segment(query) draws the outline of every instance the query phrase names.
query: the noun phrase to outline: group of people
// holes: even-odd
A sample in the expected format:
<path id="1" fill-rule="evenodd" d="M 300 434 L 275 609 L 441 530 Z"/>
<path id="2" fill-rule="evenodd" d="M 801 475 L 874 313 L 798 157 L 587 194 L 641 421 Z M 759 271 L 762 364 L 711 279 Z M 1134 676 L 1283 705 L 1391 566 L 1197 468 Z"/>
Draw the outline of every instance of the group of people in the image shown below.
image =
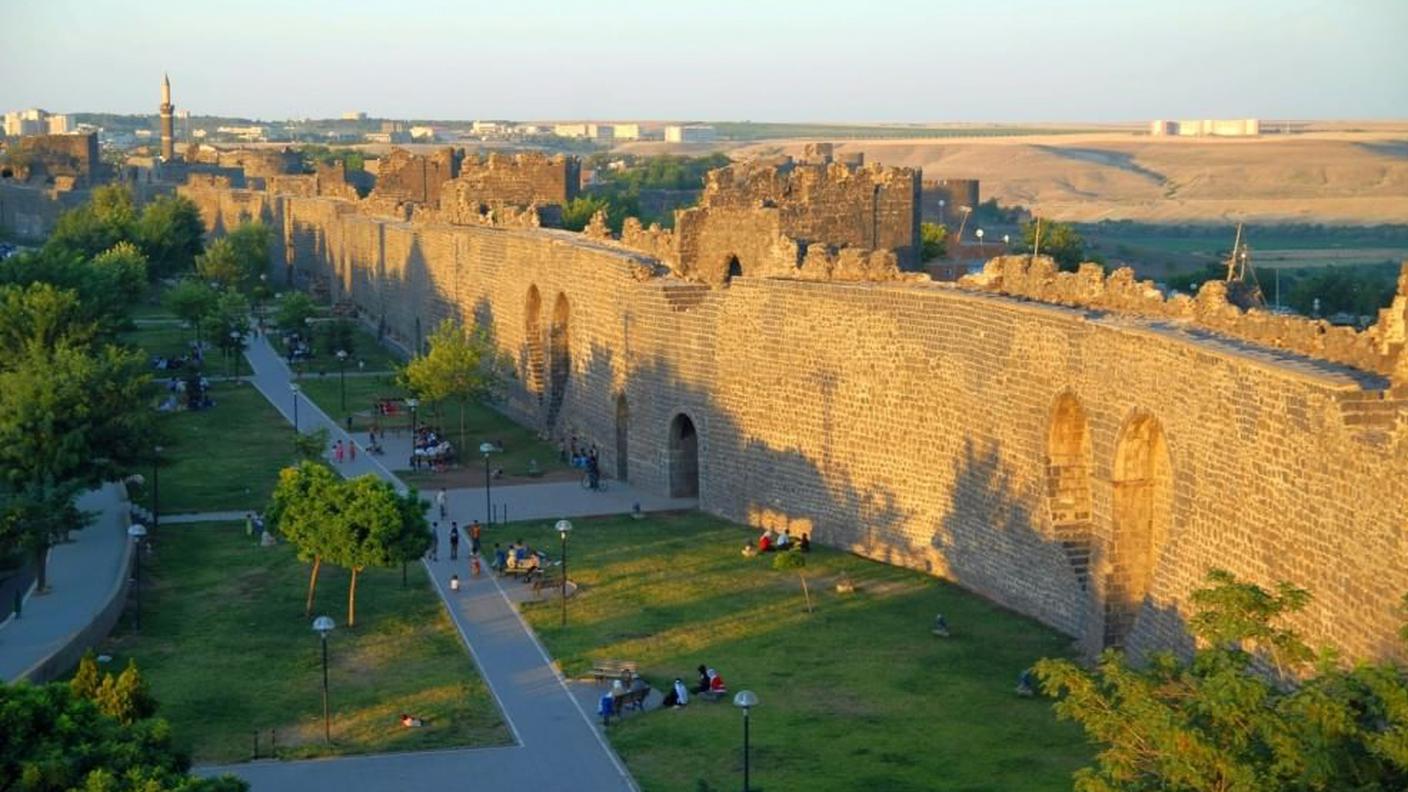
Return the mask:
<path id="1" fill-rule="evenodd" d="M 751 557 L 759 553 L 797 551 L 808 553 L 812 547 L 808 533 L 802 533 L 800 539 L 794 540 L 788 528 L 780 533 L 774 531 L 770 528 L 766 528 L 757 541 L 756 547 L 751 541 L 743 547 L 743 556 Z"/>
<path id="2" fill-rule="evenodd" d="M 447 440 L 433 427 L 418 427 L 413 440 L 412 454 L 410 462 L 413 469 L 419 469 L 422 463 L 434 465 L 443 463 L 449 458 L 453 451 L 452 444 Z"/>
<path id="3" fill-rule="evenodd" d="M 567 440 L 563 441 L 561 448 L 561 458 L 564 463 L 569 463 L 572 467 L 583 470 L 587 475 L 590 488 L 594 490 L 600 487 L 600 472 L 599 453 L 597 448 L 594 444 L 589 447 L 584 445 L 579 445 L 577 437 L 573 435 Z"/>
<path id="4" fill-rule="evenodd" d="M 203 363 L 203 343 L 190 342 L 188 354 L 170 357 L 162 356 L 153 356 L 152 361 L 153 368 L 162 371 L 179 370 L 189 366 L 200 367 Z"/>
<path id="5" fill-rule="evenodd" d="M 210 384 L 205 375 L 193 376 L 186 381 L 172 376 L 167 382 L 168 395 L 158 407 L 158 411 L 171 412 L 180 409 L 182 400 L 186 400 L 186 409 L 195 410 L 209 409 L 216 404 L 209 394 Z"/>
<path id="6" fill-rule="evenodd" d="M 353 441 L 349 439 L 346 443 L 339 439 L 334 443 L 331 453 L 333 460 L 335 464 L 342 464 L 344 461 L 355 462 L 357 455 L 357 444 Z"/>
<path id="7" fill-rule="evenodd" d="M 671 687 L 666 693 L 662 702 L 662 707 L 667 708 L 683 707 L 688 704 L 691 693 L 706 697 L 721 697 L 727 694 L 727 687 L 722 676 L 714 668 L 702 664 L 697 667 L 698 679 L 692 690 L 685 684 L 681 678 L 676 678 Z"/>
<path id="8" fill-rule="evenodd" d="M 511 543 L 506 550 L 496 543 L 494 547 L 494 556 L 491 568 L 498 572 L 503 572 L 507 570 L 527 570 L 531 572 L 542 567 L 546 560 L 546 554 L 541 551 L 533 549 L 521 538 Z"/>

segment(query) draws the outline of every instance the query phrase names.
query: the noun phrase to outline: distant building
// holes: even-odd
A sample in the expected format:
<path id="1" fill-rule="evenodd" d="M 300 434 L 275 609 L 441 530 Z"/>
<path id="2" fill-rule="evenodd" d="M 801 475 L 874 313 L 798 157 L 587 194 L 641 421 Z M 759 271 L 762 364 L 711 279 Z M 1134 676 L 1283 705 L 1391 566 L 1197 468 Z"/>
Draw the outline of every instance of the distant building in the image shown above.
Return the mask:
<path id="1" fill-rule="evenodd" d="M 641 137 L 641 132 L 640 125 L 635 123 L 622 124 L 618 123 L 613 126 L 613 137 L 617 140 L 639 140 Z"/>
<path id="2" fill-rule="evenodd" d="M 418 142 L 434 142 L 437 138 L 437 132 L 433 127 L 427 126 L 413 126 L 409 128 L 409 133 L 412 140 Z"/>
<path id="3" fill-rule="evenodd" d="M 553 128 L 553 132 L 557 137 L 574 138 L 586 138 L 591 136 L 588 124 L 556 124 Z"/>
<path id="4" fill-rule="evenodd" d="M 367 118 L 367 114 L 362 111 L 343 112 L 340 120 L 349 121 L 365 121 Z"/>
<path id="5" fill-rule="evenodd" d="M 61 114 L 50 115 L 47 119 L 47 133 L 52 135 L 59 134 L 68 134 L 71 130 L 71 128 L 69 116 Z"/>
<path id="6" fill-rule="evenodd" d="M 68 116 L 51 114 L 44 110 L 35 108 L 6 113 L 4 119 L 4 135 L 11 137 L 31 136 L 49 134 L 63 134 L 70 131 Z"/>
<path id="7" fill-rule="evenodd" d="M 503 121 L 475 120 L 471 126 L 471 133 L 478 135 L 496 135 L 503 134 L 509 130 L 513 125 Z"/>
<path id="8" fill-rule="evenodd" d="M 587 137 L 599 142 L 611 142 L 614 138 L 614 126 L 606 124 L 587 124 Z"/>
<path id="9" fill-rule="evenodd" d="M 1259 119 L 1205 119 L 1183 120 L 1156 120 L 1151 122 L 1151 134 L 1155 136 L 1203 136 L 1236 137 L 1259 136 L 1261 132 Z"/>
<path id="10" fill-rule="evenodd" d="M 217 133 L 250 142 L 258 142 L 266 140 L 268 131 L 267 127 L 256 125 L 249 126 L 221 126 L 216 129 Z"/>
<path id="11" fill-rule="evenodd" d="M 670 125 L 665 127 L 665 142 L 684 143 L 708 142 L 716 139 L 716 132 L 714 127 L 705 125 Z"/>
<path id="12" fill-rule="evenodd" d="M 161 93 L 162 102 L 159 107 L 161 139 L 161 156 L 164 161 L 174 161 L 174 105 L 171 100 L 171 88 L 168 75 L 164 75 Z"/>

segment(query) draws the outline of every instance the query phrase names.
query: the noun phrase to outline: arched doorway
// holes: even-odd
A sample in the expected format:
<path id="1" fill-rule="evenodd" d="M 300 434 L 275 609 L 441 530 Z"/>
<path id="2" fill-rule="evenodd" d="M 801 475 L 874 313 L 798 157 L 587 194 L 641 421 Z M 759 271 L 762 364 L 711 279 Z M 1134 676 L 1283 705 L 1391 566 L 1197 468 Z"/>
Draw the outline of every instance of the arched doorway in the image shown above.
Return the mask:
<path id="1" fill-rule="evenodd" d="M 686 498 L 697 497 L 699 492 L 698 465 L 698 438 L 694 422 L 686 415 L 682 413 L 676 415 L 671 424 L 669 432 L 669 477 L 671 497 Z"/>
<path id="2" fill-rule="evenodd" d="M 744 274 L 739 258 L 735 255 L 731 255 L 727 260 L 726 282 L 735 277 L 740 277 Z"/>
<path id="3" fill-rule="evenodd" d="M 1090 558 L 1092 547 L 1091 448 L 1087 418 L 1079 400 L 1071 393 L 1062 393 L 1053 407 L 1049 428 L 1046 465 L 1047 501 L 1054 537 L 1060 544 L 1082 589 L 1088 587 Z"/>
<path id="4" fill-rule="evenodd" d="M 616 400 L 616 476 L 619 481 L 628 481 L 628 442 L 629 410 L 625 393 L 620 393 Z"/>
<path id="5" fill-rule="evenodd" d="M 1159 556 L 1169 535 L 1172 519 L 1172 473 L 1165 436 L 1157 419 L 1146 413 L 1138 413 L 1127 422 L 1117 441 L 1112 476 L 1113 491 L 1111 536 L 1106 565 L 1104 646 L 1121 647 L 1132 630 L 1149 589 Z"/>
<path id="6" fill-rule="evenodd" d="M 556 298 L 548 341 L 548 399 L 546 421 L 547 427 L 553 427 L 556 423 L 565 395 L 571 365 L 569 335 L 570 306 L 565 294 L 559 293 Z"/>
<path id="7" fill-rule="evenodd" d="M 529 394 L 541 404 L 543 393 L 543 374 L 544 362 L 543 339 L 541 321 L 541 297 L 536 285 L 531 285 L 528 291 L 525 306 L 525 360 L 524 383 Z"/>

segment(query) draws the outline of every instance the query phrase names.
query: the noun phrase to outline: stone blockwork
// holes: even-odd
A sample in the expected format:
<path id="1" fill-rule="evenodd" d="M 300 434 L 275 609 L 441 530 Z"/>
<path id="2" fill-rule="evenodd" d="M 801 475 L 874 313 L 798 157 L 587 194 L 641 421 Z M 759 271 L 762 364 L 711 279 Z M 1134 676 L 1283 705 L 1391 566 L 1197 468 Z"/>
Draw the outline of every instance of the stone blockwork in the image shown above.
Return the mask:
<path id="1" fill-rule="evenodd" d="M 372 197 L 398 202 L 409 202 L 432 205 L 439 204 L 443 183 L 457 177 L 464 154 L 462 150 L 446 147 L 427 155 L 415 154 L 402 149 L 394 149 L 386 156 L 382 158 L 378 166 L 375 186 L 372 192 Z"/>
<path id="2" fill-rule="evenodd" d="M 1408 332 L 1408 261 L 1399 282 L 1399 294 L 1390 307 L 1381 310 L 1378 321 L 1364 331 L 1323 321 L 1253 309 L 1245 312 L 1229 301 L 1225 282 L 1207 281 L 1194 299 L 1182 294 L 1168 299 L 1152 281 L 1136 282 L 1132 269 L 1120 268 L 1107 277 L 1099 264 L 1085 264 L 1075 273 L 1059 272 L 1053 260 L 1044 256 L 1002 256 L 987 262 L 982 273 L 960 279 L 960 286 L 1069 306 L 1114 311 L 1143 317 L 1176 320 L 1252 342 L 1344 364 L 1393 378 L 1408 397 L 1408 371 L 1400 370 L 1408 361 L 1404 342 Z"/>
<path id="3" fill-rule="evenodd" d="M 677 277 L 668 263 L 610 240 L 562 231 L 395 221 L 368 215 L 364 203 L 190 186 L 184 189 L 216 230 L 253 215 L 275 224 L 285 242 L 281 260 L 296 281 L 321 280 L 403 343 L 446 317 L 486 326 L 516 366 L 504 409 L 556 435 L 573 434 L 602 448 L 604 468 L 651 492 L 698 492 L 702 508 L 731 519 L 809 531 L 815 540 L 945 577 L 1080 638 L 1083 646 L 1183 647 L 1188 596 L 1211 567 L 1224 567 L 1262 584 L 1287 579 L 1312 590 L 1316 598 L 1297 624 L 1314 641 L 1336 645 L 1351 658 L 1380 657 L 1398 652 L 1396 603 L 1408 584 L 1408 408 L 1387 396 L 1384 377 L 1227 338 L 1159 313 L 1128 311 L 1153 298 L 1115 276 L 1097 300 L 1056 305 L 931 282 L 822 282 L 741 275 L 721 289 Z M 1002 288 L 1021 294 L 1011 263 L 1004 262 Z M 635 227 L 626 236 L 656 240 L 669 233 Z M 1408 277 L 1397 304 L 1408 305 Z"/>
<path id="4" fill-rule="evenodd" d="M 79 189 L 93 186 L 104 174 L 105 169 L 99 157 L 97 133 L 24 136 L 18 142 L 17 153 L 0 162 L 0 178 L 40 186 L 56 186 L 61 189 Z"/>

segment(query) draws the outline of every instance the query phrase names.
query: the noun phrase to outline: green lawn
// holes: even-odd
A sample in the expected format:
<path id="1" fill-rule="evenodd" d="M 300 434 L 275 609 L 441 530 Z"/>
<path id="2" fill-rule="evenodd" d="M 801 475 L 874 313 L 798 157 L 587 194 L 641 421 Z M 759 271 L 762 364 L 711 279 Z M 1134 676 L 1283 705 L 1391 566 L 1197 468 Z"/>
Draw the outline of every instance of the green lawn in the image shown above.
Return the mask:
<path id="1" fill-rule="evenodd" d="M 183 410 L 159 415 L 164 463 L 160 472 L 160 504 L 162 513 L 262 509 L 268 501 L 280 469 L 294 461 L 293 429 L 252 385 L 241 383 L 215 383 L 210 391 L 216 407 L 196 412 Z"/>
<path id="2" fill-rule="evenodd" d="M 656 688 L 679 676 L 691 683 L 701 662 L 718 668 L 732 691 L 751 688 L 762 702 L 753 715 L 753 779 L 758 790 L 1063 790 L 1071 787 L 1071 774 L 1094 754 L 1075 725 L 1056 721 L 1049 701 L 1018 698 L 1013 692 L 1019 673 L 1039 657 L 1067 655 L 1069 639 L 935 578 L 820 548 L 809 555 L 807 573 L 817 612 L 806 614 L 798 574 L 771 570 L 771 558 L 742 559 L 738 549 L 757 532 L 693 512 L 684 515 L 576 520 L 569 547 L 571 576 L 583 589 L 569 604 L 569 628 L 560 629 L 558 602 L 525 605 L 525 616 L 569 675 L 584 673 L 594 659 L 633 659 Z M 630 716 L 610 729 L 611 740 L 645 790 L 732 789 L 741 781 L 740 714 L 731 704 L 696 701 L 685 709 Z M 558 537 L 547 522 L 518 524 L 488 539 L 490 543 L 522 537 L 557 554 Z M 947 615 L 954 637 L 942 640 L 929 633 L 938 612 Z M 840 596 L 833 585 L 843 571 L 857 584 L 857 593 Z"/>
<path id="3" fill-rule="evenodd" d="M 328 613 L 338 625 L 328 639 L 333 745 L 322 742 L 320 644 L 303 612 L 308 572 L 288 546 L 261 548 L 239 525 L 163 526 L 143 573 L 142 632 L 134 633 L 126 620 L 100 650 L 114 655 L 113 668 L 120 668 L 133 656 L 149 681 L 175 736 L 199 762 L 240 761 L 251 757 L 254 731 L 261 730 L 261 753 L 269 749 L 269 730 L 275 730 L 280 757 L 293 757 L 506 744 L 511 741 L 498 711 L 419 564 L 410 565 L 409 586 L 403 588 L 398 570 L 369 570 L 358 577 L 358 626 L 345 628 L 347 573 L 325 567 L 319 585 L 318 613 Z M 426 719 L 426 728 L 405 729 L 398 722 L 403 711 Z"/>
<path id="4" fill-rule="evenodd" d="M 183 323 L 164 323 L 138 326 L 134 329 L 121 333 L 119 337 L 119 341 L 141 348 L 148 359 L 157 355 L 172 357 L 188 354 L 193 337 L 191 329 Z M 214 353 L 218 359 L 219 353 L 217 349 Z"/>
<path id="5" fill-rule="evenodd" d="M 359 324 L 354 329 L 354 344 L 346 363 L 347 372 L 364 371 L 392 371 L 404 363 L 401 357 L 389 348 L 379 343 L 374 335 Z M 313 342 L 312 347 L 314 356 L 300 363 L 305 374 L 315 374 L 323 372 L 330 376 L 339 372 L 339 362 L 335 355 L 336 350 L 327 348 L 324 340 L 322 324 L 316 323 L 312 328 Z M 283 354 L 285 350 L 280 341 L 280 334 L 275 329 L 269 337 L 276 350 Z"/>

